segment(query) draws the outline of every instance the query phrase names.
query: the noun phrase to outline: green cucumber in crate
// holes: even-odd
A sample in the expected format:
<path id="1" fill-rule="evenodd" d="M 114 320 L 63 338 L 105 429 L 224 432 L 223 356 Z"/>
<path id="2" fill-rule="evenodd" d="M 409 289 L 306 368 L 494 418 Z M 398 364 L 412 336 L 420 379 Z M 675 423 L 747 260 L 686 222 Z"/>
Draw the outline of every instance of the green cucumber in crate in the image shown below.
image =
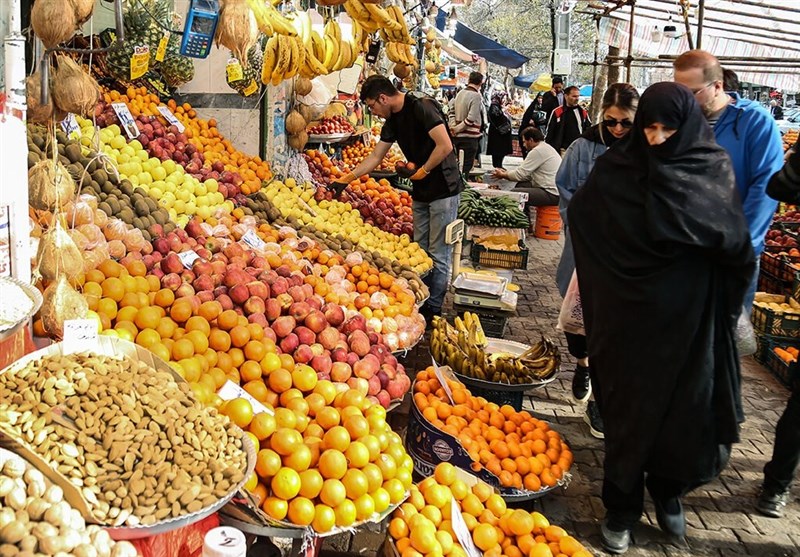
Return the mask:
<path id="1" fill-rule="evenodd" d="M 482 197 L 475 190 L 467 188 L 461 195 L 458 211 L 458 218 L 463 219 L 467 225 L 479 225 L 509 228 L 526 228 L 529 223 L 528 218 L 513 198 L 507 196 L 487 197 Z"/>

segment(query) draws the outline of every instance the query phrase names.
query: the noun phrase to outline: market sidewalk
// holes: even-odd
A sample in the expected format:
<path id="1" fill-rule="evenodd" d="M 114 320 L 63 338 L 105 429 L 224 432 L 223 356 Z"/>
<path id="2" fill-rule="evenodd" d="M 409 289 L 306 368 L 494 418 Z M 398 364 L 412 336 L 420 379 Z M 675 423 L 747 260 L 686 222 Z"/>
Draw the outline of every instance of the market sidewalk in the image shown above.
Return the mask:
<path id="1" fill-rule="evenodd" d="M 774 427 L 788 399 L 788 390 L 766 370 L 750 358 L 745 358 L 743 369 L 743 401 L 747 419 L 742 429 L 742 441 L 734 447 L 730 463 L 719 480 L 691 493 L 685 500 L 688 528 L 688 548 L 678 548 L 668 543 L 657 526 L 651 501 L 646 501 L 646 514 L 634 533 L 635 543 L 626 554 L 632 557 L 737 556 L 800 556 L 800 482 L 796 482 L 784 519 L 769 519 L 756 514 L 753 505 L 761 479 L 761 470 L 771 455 Z M 530 253 L 528 271 L 515 271 L 515 281 L 521 288 L 516 317 L 510 318 L 505 338 L 533 344 L 543 332 L 558 343 L 565 357 L 561 375 L 544 389 L 530 393 L 525 405 L 537 415 L 551 421 L 572 447 L 575 457 L 572 481 L 567 489 L 549 494 L 534 504 L 553 522 L 566 528 L 598 555 L 603 555 L 599 537 L 599 527 L 604 511 L 600 497 L 602 475 L 603 443 L 591 437 L 583 419 L 584 405 L 576 404 L 571 398 L 571 381 L 574 362 L 568 358 L 564 337 L 555 331 L 561 300 L 554 282 L 555 271 L 561 252 L 562 242 L 529 239 Z M 373 555 L 382 540 L 382 535 L 364 532 L 350 538 L 331 539 L 327 547 L 369 555 Z M 410 370 L 421 369 L 430 363 L 430 357 L 425 342 L 405 358 Z"/>

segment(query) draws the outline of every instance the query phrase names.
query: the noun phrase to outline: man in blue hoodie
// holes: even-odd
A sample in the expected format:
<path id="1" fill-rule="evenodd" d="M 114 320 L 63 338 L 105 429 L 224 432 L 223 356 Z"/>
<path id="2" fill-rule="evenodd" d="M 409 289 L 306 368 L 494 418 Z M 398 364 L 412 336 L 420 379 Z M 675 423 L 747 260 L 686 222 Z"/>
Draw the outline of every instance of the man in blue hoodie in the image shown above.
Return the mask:
<path id="1" fill-rule="evenodd" d="M 734 168 L 736 182 L 749 228 L 754 251 L 757 258 L 764 249 L 764 240 L 777 205 L 776 201 L 767 196 L 766 187 L 772 175 L 779 171 L 783 165 L 783 150 L 780 132 L 768 111 L 755 102 L 741 98 L 736 92 L 726 93 L 723 84 L 723 70 L 717 58 L 703 50 L 691 50 L 678 57 L 674 62 L 674 80 L 689 88 L 694 94 L 715 134 L 717 142 L 730 154 Z M 752 304 L 757 282 L 758 268 L 744 303 L 749 313 Z"/>

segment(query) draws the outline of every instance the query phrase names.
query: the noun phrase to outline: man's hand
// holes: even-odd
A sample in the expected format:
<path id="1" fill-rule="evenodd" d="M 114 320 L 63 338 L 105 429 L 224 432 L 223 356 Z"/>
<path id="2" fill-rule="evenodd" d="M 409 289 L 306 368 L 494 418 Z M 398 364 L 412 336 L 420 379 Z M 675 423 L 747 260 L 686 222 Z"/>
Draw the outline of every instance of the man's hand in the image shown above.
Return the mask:
<path id="1" fill-rule="evenodd" d="M 351 182 L 357 178 L 353 172 L 349 172 L 349 173 L 342 177 L 337 179 L 330 184 L 327 188 L 334 192 L 334 197 L 338 198 L 344 190 L 349 184 Z"/>
<path id="2" fill-rule="evenodd" d="M 410 178 L 412 181 L 417 181 L 421 180 L 425 178 L 429 175 L 429 172 L 422 166 L 417 172 L 413 174 Z"/>

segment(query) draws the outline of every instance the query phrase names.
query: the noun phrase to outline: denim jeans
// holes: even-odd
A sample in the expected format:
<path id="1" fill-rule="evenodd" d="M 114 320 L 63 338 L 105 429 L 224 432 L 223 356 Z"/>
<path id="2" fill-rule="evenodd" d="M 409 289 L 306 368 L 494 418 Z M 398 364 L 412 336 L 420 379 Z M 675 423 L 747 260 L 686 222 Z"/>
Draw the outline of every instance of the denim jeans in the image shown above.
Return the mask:
<path id="1" fill-rule="evenodd" d="M 430 287 L 430 297 L 426 305 L 434 312 L 440 312 L 449 283 L 452 259 L 452 246 L 445 243 L 445 228 L 456 219 L 460 196 L 459 194 L 431 202 L 413 201 L 414 239 L 420 246 L 433 259 L 433 269 L 423 281 Z"/>
<path id="2" fill-rule="evenodd" d="M 757 288 L 760 269 L 760 255 L 756 255 L 756 264 L 753 277 L 749 286 L 743 303 L 744 309 L 747 312 L 748 316 L 752 313 L 752 309 L 755 295 Z"/>

